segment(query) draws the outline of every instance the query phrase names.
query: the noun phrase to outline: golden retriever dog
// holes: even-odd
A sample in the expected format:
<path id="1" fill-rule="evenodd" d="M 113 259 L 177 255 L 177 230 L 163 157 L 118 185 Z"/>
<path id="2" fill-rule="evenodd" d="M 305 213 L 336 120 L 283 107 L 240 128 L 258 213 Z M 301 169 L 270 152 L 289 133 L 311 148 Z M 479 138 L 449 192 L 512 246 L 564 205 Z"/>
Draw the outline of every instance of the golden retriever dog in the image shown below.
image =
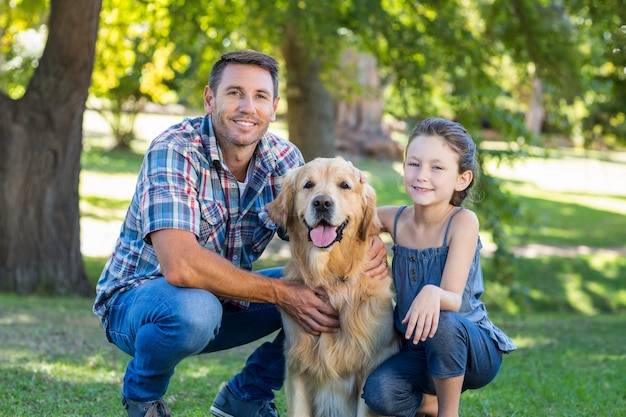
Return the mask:
<path id="1" fill-rule="evenodd" d="M 340 328 L 337 333 L 323 333 L 317 336 L 307 333 L 286 313 L 282 312 L 285 334 L 287 413 L 293 417 L 354 417 L 375 416 L 361 398 L 362 388 L 367 377 L 374 368 L 396 351 L 398 346 L 393 329 L 392 310 L 393 296 L 390 276 L 383 280 L 369 277 L 364 272 L 371 237 L 379 232 L 379 225 L 376 215 L 376 196 L 372 187 L 361 182 L 359 172 L 347 161 L 337 158 L 319 158 L 291 171 L 284 177 L 281 191 L 276 200 L 268 205 L 269 217 L 279 226 L 287 230 L 292 257 L 284 271 L 284 279 L 301 281 L 311 288 L 324 288 L 331 305 L 339 312 Z"/>

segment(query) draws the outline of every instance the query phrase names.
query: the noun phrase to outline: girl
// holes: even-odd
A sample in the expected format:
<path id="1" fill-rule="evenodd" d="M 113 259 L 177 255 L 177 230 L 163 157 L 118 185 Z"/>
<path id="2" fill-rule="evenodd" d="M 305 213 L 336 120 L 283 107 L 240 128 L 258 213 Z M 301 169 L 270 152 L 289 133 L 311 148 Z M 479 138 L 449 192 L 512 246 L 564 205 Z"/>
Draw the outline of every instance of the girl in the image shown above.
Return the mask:
<path id="1" fill-rule="evenodd" d="M 461 206 L 472 188 L 476 175 L 475 144 L 467 132 L 460 124 L 444 119 L 432 118 L 423 121 L 411 132 L 405 153 L 404 170 L 404 188 L 414 204 L 407 207 L 385 206 L 377 210 L 385 231 L 390 233 L 394 241 L 392 270 L 397 296 L 394 320 L 396 328 L 404 337 L 402 350 L 380 365 L 369 377 L 364 388 L 363 398 L 373 411 L 382 415 L 409 417 L 420 415 L 444 417 L 458 417 L 461 392 L 483 387 L 496 376 L 502 361 L 502 354 L 515 350 L 513 342 L 489 320 L 484 304 L 479 299 L 483 292 L 483 284 L 479 253 L 482 246 L 478 235 L 479 223 L 475 213 Z"/>

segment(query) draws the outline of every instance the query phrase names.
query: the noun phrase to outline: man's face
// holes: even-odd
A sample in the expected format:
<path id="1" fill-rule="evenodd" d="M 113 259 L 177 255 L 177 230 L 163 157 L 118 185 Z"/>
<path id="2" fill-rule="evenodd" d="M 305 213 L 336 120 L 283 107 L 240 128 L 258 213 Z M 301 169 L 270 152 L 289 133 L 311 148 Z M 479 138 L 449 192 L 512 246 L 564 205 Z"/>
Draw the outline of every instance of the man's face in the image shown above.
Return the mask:
<path id="1" fill-rule="evenodd" d="M 212 115 L 213 128 L 219 143 L 223 146 L 246 147 L 257 144 L 268 129 L 270 123 L 276 119 L 276 111 L 279 99 L 278 97 L 273 97 L 273 81 L 269 72 L 254 65 L 228 64 L 225 69 L 216 91 L 207 86 L 204 93 L 204 104 L 206 113 Z"/>

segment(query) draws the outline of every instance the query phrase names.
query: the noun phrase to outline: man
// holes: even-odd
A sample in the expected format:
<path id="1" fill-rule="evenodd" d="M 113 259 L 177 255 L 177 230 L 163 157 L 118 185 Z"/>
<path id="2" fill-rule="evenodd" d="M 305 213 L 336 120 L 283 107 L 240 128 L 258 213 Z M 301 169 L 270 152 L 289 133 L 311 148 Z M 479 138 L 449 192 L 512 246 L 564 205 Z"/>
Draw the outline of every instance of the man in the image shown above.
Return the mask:
<path id="1" fill-rule="evenodd" d="M 282 268 L 251 272 L 252 264 L 261 254 L 275 233 L 275 226 L 268 218 L 265 206 L 278 195 L 283 174 L 305 162 L 294 145 L 268 132 L 269 123 L 275 121 L 278 102 L 278 65 L 275 59 L 255 51 L 237 51 L 225 55 L 214 65 L 204 95 L 205 116 L 186 120 L 169 128 L 153 141 L 145 155 L 135 192 L 114 251 L 106 265 L 98 283 L 94 312 L 101 316 L 108 340 L 133 357 L 125 372 L 122 402 L 130 417 L 169 416 L 170 412 L 162 399 L 176 365 L 186 357 L 230 348 L 257 340 L 281 328 L 278 305 L 311 334 L 335 331 L 339 325 L 336 313 L 324 300 L 324 294 L 310 290 L 297 283 L 280 280 Z M 228 382 L 218 394 L 211 408 L 216 417 L 279 416 L 273 401 L 274 392 L 282 386 L 285 365 L 282 350 L 284 336 L 282 330 L 273 341 L 262 344 L 249 358 L 244 368 Z M 384 245 L 378 238 L 372 245 L 369 274 L 374 278 L 387 273 Z"/>

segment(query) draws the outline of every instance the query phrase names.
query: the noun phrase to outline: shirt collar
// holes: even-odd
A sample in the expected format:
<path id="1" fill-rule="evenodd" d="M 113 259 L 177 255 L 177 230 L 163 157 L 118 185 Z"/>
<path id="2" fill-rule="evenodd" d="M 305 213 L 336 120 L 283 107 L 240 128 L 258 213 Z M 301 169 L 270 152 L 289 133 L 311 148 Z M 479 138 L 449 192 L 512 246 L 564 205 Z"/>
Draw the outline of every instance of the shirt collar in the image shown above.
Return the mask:
<path id="1" fill-rule="evenodd" d="M 205 154 L 211 165 L 212 165 L 217 161 L 222 164 L 221 150 L 219 149 L 212 125 L 211 115 L 205 115 L 202 125 L 202 140 L 203 146 L 205 150 Z"/>

